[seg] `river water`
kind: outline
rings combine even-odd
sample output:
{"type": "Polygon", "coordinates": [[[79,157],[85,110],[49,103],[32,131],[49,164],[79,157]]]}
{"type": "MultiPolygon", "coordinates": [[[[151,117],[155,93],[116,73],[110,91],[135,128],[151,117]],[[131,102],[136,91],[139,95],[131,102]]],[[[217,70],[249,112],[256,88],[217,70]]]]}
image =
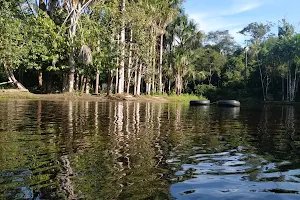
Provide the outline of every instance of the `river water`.
{"type": "Polygon", "coordinates": [[[125,102],[50,101],[9,100],[0,102],[0,199],[101,199],[106,200],[126,199],[130,200],[147,199],[151,200],[178,199],[205,199],[210,200],[223,199],[242,200],[246,199],[293,200],[300,199],[300,132],[299,123],[300,107],[286,106],[264,106],[233,108],[203,107],[189,107],[188,105],[151,103],[125,102]]]}

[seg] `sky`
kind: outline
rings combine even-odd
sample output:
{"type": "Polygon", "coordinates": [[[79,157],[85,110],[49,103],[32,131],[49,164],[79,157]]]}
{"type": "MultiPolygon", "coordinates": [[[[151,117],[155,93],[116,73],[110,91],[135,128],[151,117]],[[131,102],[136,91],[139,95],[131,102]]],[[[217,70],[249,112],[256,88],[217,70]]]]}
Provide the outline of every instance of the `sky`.
{"type": "Polygon", "coordinates": [[[239,44],[244,45],[246,37],[237,33],[250,23],[255,22],[271,22],[275,23],[275,27],[272,30],[275,34],[277,30],[278,21],[284,18],[290,23],[294,25],[297,31],[300,30],[300,0],[187,0],[184,4],[184,8],[189,17],[197,23],[199,29],[205,32],[220,30],[229,30],[231,34],[239,44]]]}

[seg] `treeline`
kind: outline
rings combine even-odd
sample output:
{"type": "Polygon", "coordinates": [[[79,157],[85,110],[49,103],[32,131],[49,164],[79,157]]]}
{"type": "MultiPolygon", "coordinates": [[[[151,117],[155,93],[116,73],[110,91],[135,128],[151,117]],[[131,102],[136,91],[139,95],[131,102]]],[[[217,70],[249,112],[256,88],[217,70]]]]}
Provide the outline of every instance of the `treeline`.
{"type": "Polygon", "coordinates": [[[42,93],[59,92],[87,92],[100,93],[99,89],[109,94],[113,93],[150,94],[175,93],[179,95],[183,93],[193,93],[205,96],[210,99],[259,97],[265,100],[283,100],[294,101],[297,97],[299,73],[299,34],[295,33],[294,27],[285,20],[281,20],[278,24],[278,34],[271,34],[271,27],[276,25],[269,23],[252,23],[239,32],[250,37],[245,48],[238,45],[228,31],[218,31],[205,33],[197,29],[197,25],[183,12],[181,0],[48,0],[14,0],[8,1],[0,0],[0,79],[11,83],[20,88],[26,87],[33,91],[42,93]]]}

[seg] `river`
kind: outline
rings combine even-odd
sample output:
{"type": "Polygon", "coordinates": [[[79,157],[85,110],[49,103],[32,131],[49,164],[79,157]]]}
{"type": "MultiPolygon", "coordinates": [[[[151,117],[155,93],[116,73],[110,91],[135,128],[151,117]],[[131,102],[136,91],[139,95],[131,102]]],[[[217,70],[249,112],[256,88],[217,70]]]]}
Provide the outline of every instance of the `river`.
{"type": "Polygon", "coordinates": [[[108,200],[125,199],[132,200],[147,199],[151,200],[180,199],[203,199],[207,200],[228,199],[236,200],[245,199],[300,200],[300,107],[266,105],[236,108],[200,107],[189,107],[188,105],[164,103],[64,101],[19,100],[0,100],[0,199],[99,199],[108,200]]]}

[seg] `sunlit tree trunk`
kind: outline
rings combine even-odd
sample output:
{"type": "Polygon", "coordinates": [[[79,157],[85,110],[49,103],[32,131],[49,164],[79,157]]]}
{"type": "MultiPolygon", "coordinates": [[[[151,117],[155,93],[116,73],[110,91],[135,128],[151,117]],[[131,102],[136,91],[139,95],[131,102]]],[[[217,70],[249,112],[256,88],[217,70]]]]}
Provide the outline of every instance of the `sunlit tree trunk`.
{"type": "Polygon", "coordinates": [[[135,72],[134,83],[134,95],[137,95],[137,91],[138,79],[139,63],[138,64],[139,60],[138,57],[135,62],[135,70],[134,74],[135,72]]]}
{"type": "Polygon", "coordinates": [[[156,76],[156,41],[154,38],[153,47],[152,63],[153,65],[152,69],[153,67],[152,82],[152,92],[155,93],[156,93],[156,82],[155,84],[156,76]]]}
{"type": "Polygon", "coordinates": [[[99,91],[99,71],[98,69],[96,73],[96,77],[95,90],[95,94],[98,94],[99,93],[98,89],[99,91]]]}
{"type": "Polygon", "coordinates": [[[90,80],[87,76],[86,81],[86,94],[89,94],[90,93],[89,89],[90,91],[90,80]]]}
{"type": "Polygon", "coordinates": [[[69,58],[69,65],[71,68],[69,74],[69,92],[73,92],[74,88],[74,82],[75,64],[75,53],[74,40],[76,35],[77,25],[78,22],[76,12],[75,10],[77,10],[81,9],[81,3],[79,2],[74,1],[70,4],[72,4],[71,9],[70,22],[71,24],[69,30],[69,36],[71,43],[71,47],[72,49],[69,58]]]}
{"type": "Polygon", "coordinates": [[[137,86],[138,74],[138,70],[136,69],[134,73],[135,73],[134,80],[134,95],[137,95],[137,86]]]}
{"type": "Polygon", "coordinates": [[[10,83],[14,85],[16,87],[21,90],[26,90],[27,92],[27,89],[18,81],[17,80],[14,75],[12,71],[11,71],[9,67],[6,66],[6,63],[4,63],[4,68],[8,79],[10,83]]]}
{"type": "Polygon", "coordinates": [[[71,47],[71,52],[69,56],[69,64],[70,68],[69,77],[69,87],[68,91],[73,93],[74,87],[74,83],[75,63],[75,46],[74,42],[76,35],[78,22],[83,10],[93,1],[91,0],[83,0],[81,1],[77,0],[73,0],[71,1],[65,1],[65,6],[69,15],[70,23],[68,31],[68,34],[71,47]]]}
{"type": "Polygon", "coordinates": [[[177,95],[181,95],[182,91],[182,78],[179,71],[178,73],[177,71],[176,85],[176,93],[177,95]]]}
{"type": "Polygon", "coordinates": [[[160,39],[160,55],[159,70],[159,93],[161,94],[163,93],[163,89],[162,74],[163,58],[163,42],[164,36],[165,35],[161,34],[160,39]]]}
{"type": "Polygon", "coordinates": [[[114,77],[116,77],[115,84],[115,94],[118,93],[119,81],[119,70],[117,67],[115,74],[116,72],[116,76],[114,77]]]}
{"type": "Polygon", "coordinates": [[[150,95],[151,87],[151,83],[147,82],[146,83],[146,94],[149,95],[150,95]]]}
{"type": "Polygon", "coordinates": [[[130,30],[130,40],[129,55],[128,62],[127,77],[127,84],[126,89],[126,91],[128,95],[130,91],[130,87],[132,72],[132,48],[133,36],[133,32],[134,31],[130,30]]]}
{"type": "MultiPolygon", "coordinates": [[[[122,28],[120,37],[121,53],[120,63],[119,70],[119,78],[118,93],[124,93],[125,74],[125,23],[123,18],[122,20],[122,28]]],[[[121,0],[121,12],[123,13],[125,11],[125,7],[126,5],[125,0],[121,0]]]]}
{"type": "Polygon", "coordinates": [[[41,89],[43,85],[43,74],[40,70],[38,78],[38,88],[41,89]]]}
{"type": "Polygon", "coordinates": [[[169,77],[168,82],[168,93],[170,96],[171,92],[171,79],[169,77]]]}
{"type": "Polygon", "coordinates": [[[141,85],[142,71],[142,64],[140,64],[139,67],[138,71],[138,75],[137,80],[138,78],[137,83],[137,89],[136,93],[137,95],[141,95],[141,85]]]}
{"type": "Polygon", "coordinates": [[[259,66],[260,77],[262,89],[264,102],[265,101],[266,101],[265,87],[264,83],[263,76],[261,68],[261,66],[259,66]]]}

